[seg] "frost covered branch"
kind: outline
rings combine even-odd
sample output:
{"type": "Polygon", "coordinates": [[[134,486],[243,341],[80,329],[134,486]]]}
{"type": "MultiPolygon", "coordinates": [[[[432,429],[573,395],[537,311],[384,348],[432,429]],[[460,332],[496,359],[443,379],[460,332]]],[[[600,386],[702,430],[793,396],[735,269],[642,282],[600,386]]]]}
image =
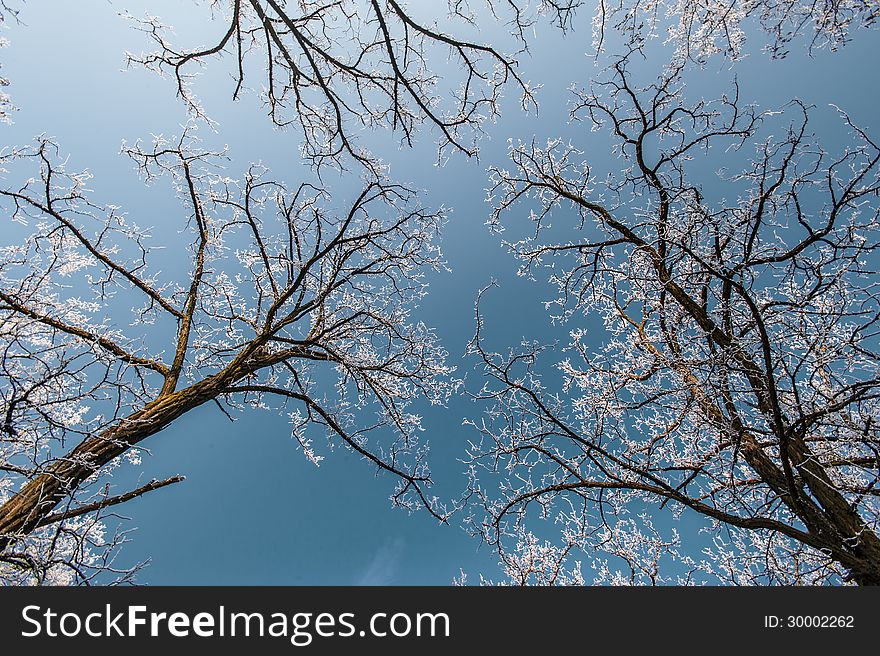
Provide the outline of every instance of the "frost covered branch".
{"type": "MultiPolygon", "coordinates": [[[[87,188],[89,174],[66,172],[56,146],[47,140],[3,154],[0,166],[26,182],[0,191],[0,202],[23,239],[0,250],[0,332],[4,346],[0,366],[0,551],[28,564],[29,571],[65,570],[79,581],[89,567],[103,563],[98,538],[87,551],[53,538],[57,531],[99,530],[82,516],[110,505],[99,487],[125,458],[138,463],[141,443],[202,403],[217,403],[227,414],[246,407],[286,408],[305,455],[318,464],[325,449],[312,443],[325,430],[329,445],[352,449],[376,468],[399,479],[393,503],[413,509],[422,505],[442,521],[446,511],[426,492],[431,483],[418,417],[407,409],[417,397],[443,404],[452,388],[443,352],[430,329],[409,317],[410,304],[425,295],[425,272],[444,266],[435,241],[444,213],[421,208],[412,189],[372,178],[347,207],[331,201],[329,190],[306,183],[289,189],[259,166],[250,167],[241,182],[224,176],[225,154],[207,151],[188,128],[181,138],[124,148],[146,180],[171,179],[181,203],[180,224],[190,244],[182,254],[190,262],[184,278],[163,272],[161,249],[148,232],[115,207],[96,204],[87,188]]],[[[18,577],[6,560],[0,571],[4,577],[18,577]]]]}
{"type": "MultiPolygon", "coordinates": [[[[488,417],[470,423],[482,437],[471,449],[472,487],[486,511],[475,528],[505,554],[535,543],[529,528],[538,517],[561,525],[564,543],[601,555],[614,536],[611,564],[596,564],[603,580],[630,577],[614,572],[621,559],[645,574],[658,568],[644,560],[657,550],[619,549],[621,531],[644,536],[631,544],[642,546],[655,529],[632,519],[645,507],[674,516],[695,513],[711,541],[699,563],[665,546],[669,580],[751,583],[815,583],[832,580],[880,584],[880,476],[878,414],[880,363],[877,338],[880,301],[875,263],[880,234],[880,146],[841,112],[850,143],[834,151],[823,151],[809,131],[809,109],[796,101],[780,112],[759,113],[740,99],[737,87],[717,100],[688,101],[681,78],[684,65],[673,65],[653,84],[638,86],[624,58],[611,67],[609,77],[578,93],[571,117],[612,135],[625,167],[600,176],[584,153],[561,141],[511,145],[512,170],[494,170],[492,225],[499,227],[527,208],[532,226],[531,236],[508,244],[530,277],[546,276],[560,291],[552,314],[571,328],[566,355],[535,342],[501,354],[490,348],[482,312],[470,351],[483,363],[487,384],[476,396],[487,403],[488,417]],[[708,151],[724,148],[725,170],[714,174],[704,169],[708,151]]],[[[657,549],[672,539],[655,536],[657,549]]]]}

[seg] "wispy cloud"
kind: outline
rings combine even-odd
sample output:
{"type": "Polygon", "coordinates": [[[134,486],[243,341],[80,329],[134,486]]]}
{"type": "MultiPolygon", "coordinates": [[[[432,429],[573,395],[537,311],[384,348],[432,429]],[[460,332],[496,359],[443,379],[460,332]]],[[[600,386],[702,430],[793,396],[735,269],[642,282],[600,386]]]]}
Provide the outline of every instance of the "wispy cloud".
{"type": "Polygon", "coordinates": [[[395,581],[399,561],[405,548],[405,544],[402,538],[396,537],[386,541],[376,552],[368,564],[356,579],[356,585],[390,585],[395,581]]]}

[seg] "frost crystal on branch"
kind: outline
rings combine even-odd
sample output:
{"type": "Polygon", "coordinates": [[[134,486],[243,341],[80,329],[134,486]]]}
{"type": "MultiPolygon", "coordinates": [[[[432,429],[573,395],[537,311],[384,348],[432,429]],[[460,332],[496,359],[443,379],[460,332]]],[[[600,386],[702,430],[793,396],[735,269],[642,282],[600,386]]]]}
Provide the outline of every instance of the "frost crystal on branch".
{"type": "Polygon", "coordinates": [[[672,65],[654,84],[638,87],[624,57],[611,67],[608,78],[577,94],[572,118],[613,135],[624,168],[603,178],[594,172],[585,153],[564,142],[511,144],[512,170],[494,170],[493,226],[526,209],[533,227],[530,237],[509,244],[529,276],[547,275],[559,291],[553,314],[572,328],[566,356],[534,342],[505,353],[494,352],[478,303],[477,331],[469,351],[483,363],[487,383],[476,396],[487,403],[488,417],[470,423],[482,436],[469,450],[473,492],[482,502],[486,515],[474,518],[475,529],[499,548],[504,564],[544,559],[548,549],[529,535],[541,517],[562,528],[561,550],[598,554],[596,582],[713,582],[813,584],[828,581],[880,582],[880,506],[878,502],[880,361],[876,332],[880,310],[875,258],[880,230],[880,146],[841,111],[850,142],[834,151],[823,151],[809,129],[809,109],[794,101],[781,112],[760,113],[740,100],[737,85],[727,97],[689,102],[682,91],[683,64],[672,65]],[[689,544],[705,543],[700,561],[679,553],[677,536],[648,521],[661,515],[703,517],[703,536],[694,531],[689,544]],[[706,152],[724,147],[726,170],[721,193],[705,180],[706,152]],[[585,328],[587,318],[601,318],[605,328],[585,328]],[[553,386],[550,365],[555,365],[562,385],[553,386]]]}
{"type": "Polygon", "coordinates": [[[326,434],[328,445],[351,449],[375,468],[399,480],[392,497],[395,504],[409,508],[424,507],[441,521],[446,512],[426,491],[431,483],[424,445],[419,443],[420,418],[408,409],[417,397],[443,404],[452,389],[444,351],[429,328],[410,318],[409,306],[426,293],[425,273],[444,266],[436,242],[444,213],[422,208],[411,189],[371,178],[348,206],[331,203],[329,191],[306,183],[289,189],[262,167],[252,166],[240,182],[224,176],[225,154],[208,152],[189,128],[181,138],[123,148],[147,181],[168,177],[178,191],[190,265],[188,278],[175,281],[154,264],[158,243],[114,207],[97,205],[87,187],[90,175],[65,171],[57,146],[46,140],[1,155],[7,180],[21,174],[34,176],[0,191],[0,204],[23,236],[18,245],[0,249],[0,333],[4,347],[0,375],[0,548],[3,580],[40,583],[90,580],[98,571],[112,571],[112,553],[123,537],[107,538],[100,518],[119,502],[183,479],[177,477],[113,498],[103,485],[122,457],[138,463],[140,443],[198,405],[211,402],[228,415],[247,406],[286,408],[306,456],[317,463],[323,447],[314,443],[315,431],[326,434]]]}
{"type": "MultiPolygon", "coordinates": [[[[198,68],[219,57],[231,56],[235,69],[234,98],[246,88],[251,57],[262,63],[261,83],[270,118],[276,126],[295,129],[300,134],[303,156],[318,165],[344,166],[343,160],[350,157],[374,171],[382,170],[379,160],[357,143],[356,134],[364,128],[383,127],[399,132],[402,142],[411,145],[421,125],[438,131],[440,150],[475,155],[482,124],[496,116],[502,90],[509,85],[519,90],[524,107],[535,105],[528,85],[518,74],[515,61],[492,46],[479,43],[437,24],[439,17],[429,14],[425,20],[397,0],[346,0],[334,2],[271,0],[214,1],[211,8],[224,11],[224,25],[215,39],[203,47],[181,48],[170,41],[170,28],[155,17],[132,18],[157,46],[155,52],[137,55],[129,52],[129,61],[174,76],[178,95],[196,116],[206,117],[191,88],[198,68]],[[447,82],[440,70],[449,60],[454,81],[447,82]]],[[[534,18],[534,12],[511,3],[513,29],[521,35],[534,18]]],[[[449,12],[453,23],[474,30],[463,2],[455,2],[449,12]]],[[[560,6],[557,12],[562,22],[570,10],[560,6]]]]}
{"type": "Polygon", "coordinates": [[[698,61],[719,53],[734,60],[742,56],[747,34],[758,26],[765,34],[765,48],[775,57],[784,57],[793,41],[802,34],[809,38],[809,49],[824,48],[834,49],[846,43],[856,29],[872,26],[880,14],[880,5],[873,0],[756,0],[601,0],[594,20],[594,37],[600,48],[604,43],[607,32],[622,31],[634,46],[640,46],[654,36],[673,43],[681,56],[698,61]]]}

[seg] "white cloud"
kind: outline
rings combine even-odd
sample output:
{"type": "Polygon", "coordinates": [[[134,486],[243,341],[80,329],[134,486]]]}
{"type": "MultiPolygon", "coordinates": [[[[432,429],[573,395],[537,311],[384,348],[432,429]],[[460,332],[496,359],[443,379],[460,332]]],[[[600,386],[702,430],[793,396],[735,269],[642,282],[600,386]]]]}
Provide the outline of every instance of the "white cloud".
{"type": "Polygon", "coordinates": [[[400,559],[403,553],[405,545],[403,538],[396,537],[386,541],[376,552],[368,564],[356,579],[356,585],[389,585],[394,583],[400,559]]]}

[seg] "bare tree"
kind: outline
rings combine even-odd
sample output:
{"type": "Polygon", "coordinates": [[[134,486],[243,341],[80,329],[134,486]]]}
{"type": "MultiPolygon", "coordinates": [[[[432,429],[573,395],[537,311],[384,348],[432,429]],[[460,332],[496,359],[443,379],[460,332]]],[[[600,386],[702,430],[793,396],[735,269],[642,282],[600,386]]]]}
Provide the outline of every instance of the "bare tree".
{"type": "Polygon", "coordinates": [[[494,224],[518,206],[530,212],[533,234],[509,245],[530,277],[545,270],[559,290],[556,318],[570,327],[571,341],[563,360],[549,346],[530,342],[504,355],[489,348],[481,312],[471,350],[484,364],[487,383],[478,396],[489,403],[488,417],[471,423],[483,436],[470,450],[474,494],[482,500],[486,515],[474,523],[484,538],[497,545],[513,580],[548,582],[547,572],[577,579],[572,552],[596,550],[597,581],[661,582],[812,583],[838,580],[880,585],[880,471],[878,318],[880,314],[876,253],[880,231],[880,146],[840,112],[851,141],[838,151],[822,151],[808,129],[808,109],[796,101],[785,109],[787,128],[774,113],[760,114],[740,100],[737,87],[719,100],[688,102],[681,79],[685,64],[675,64],[650,86],[638,87],[624,57],[612,67],[608,79],[578,93],[572,119],[610,132],[625,168],[604,178],[592,170],[584,153],[560,141],[513,145],[511,170],[494,170],[494,224]],[[665,509],[669,517],[696,513],[709,532],[704,559],[693,555],[698,533],[689,537],[689,555],[679,548],[679,536],[653,527],[665,509]],[[537,516],[559,522],[562,538],[545,541],[535,536],[537,516]],[[743,165],[738,174],[705,171],[721,147],[726,168],[743,165]]]}
{"type": "Polygon", "coordinates": [[[226,414],[246,406],[288,407],[295,435],[307,457],[318,463],[322,448],[313,446],[310,426],[324,426],[332,442],[354,451],[379,470],[399,479],[393,503],[411,508],[423,506],[440,520],[445,510],[425,494],[430,478],[418,436],[420,418],[407,410],[417,396],[441,404],[450,390],[444,356],[431,331],[409,317],[409,303],[425,293],[424,272],[443,265],[434,241],[444,215],[420,207],[411,189],[372,179],[346,209],[331,205],[328,192],[305,183],[289,190],[260,167],[252,166],[240,184],[222,175],[222,154],[207,151],[189,131],[178,141],[159,140],[149,149],[136,145],[125,150],[148,180],[170,175],[184,206],[179,223],[190,235],[188,275],[176,281],[158,261],[157,243],[113,206],[98,206],[85,190],[89,174],[65,172],[55,145],[45,140],[2,156],[3,169],[39,168],[39,175],[0,193],[4,208],[26,233],[19,244],[0,250],[0,330],[3,345],[0,399],[3,425],[0,443],[0,576],[19,582],[85,581],[107,563],[105,528],[95,518],[114,505],[181,479],[158,480],[127,494],[111,497],[103,483],[122,457],[137,461],[143,441],[201,404],[214,403],[226,414]]]}

